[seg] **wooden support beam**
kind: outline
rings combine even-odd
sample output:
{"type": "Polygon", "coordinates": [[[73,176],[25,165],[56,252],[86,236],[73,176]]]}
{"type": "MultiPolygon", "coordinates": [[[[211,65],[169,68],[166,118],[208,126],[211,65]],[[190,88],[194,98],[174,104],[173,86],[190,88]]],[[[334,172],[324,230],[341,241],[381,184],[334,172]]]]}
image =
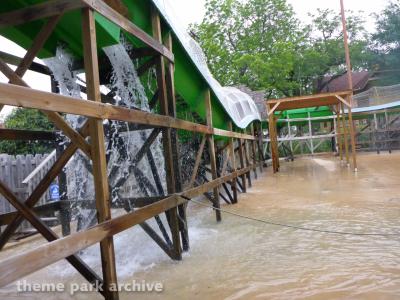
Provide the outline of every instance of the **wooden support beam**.
{"type": "MultiPolygon", "coordinates": [[[[176,191],[176,177],[174,161],[172,128],[163,128],[162,132],[163,136],[163,145],[166,173],[167,188],[169,194],[174,194],[176,191]]],[[[165,61],[163,56],[158,56],[156,67],[157,83],[159,94],[159,99],[161,114],[169,117],[173,111],[170,112],[169,100],[174,99],[174,94],[172,99],[170,94],[168,94],[168,89],[166,79],[166,74],[165,61]]],[[[174,248],[174,260],[182,260],[182,252],[178,219],[178,208],[172,208],[168,213],[170,226],[174,248]]],[[[162,32],[160,16],[157,10],[152,5],[151,16],[153,36],[156,42],[160,44],[162,43],[162,32]]]]}
{"type": "Polygon", "coordinates": [[[278,172],[279,168],[278,161],[279,163],[279,157],[278,146],[277,148],[278,142],[276,132],[276,128],[275,119],[273,115],[270,115],[268,125],[269,123],[269,128],[270,144],[273,168],[274,173],[278,172]]]}
{"type": "Polygon", "coordinates": [[[79,115],[93,118],[115,120],[158,127],[167,127],[201,133],[212,134],[219,136],[254,140],[253,136],[241,133],[214,128],[199,124],[162,115],[158,115],[152,113],[129,109],[112,105],[79,99],[26,88],[2,83],[0,83],[0,104],[58,112],[62,113],[77,114],[76,107],[80,107],[79,115]]]}
{"type": "MultiPolygon", "coordinates": [[[[348,108],[348,113],[350,132],[350,139],[352,150],[352,156],[353,168],[356,173],[358,170],[357,165],[356,148],[355,135],[355,131],[354,122],[352,116],[352,111],[351,104],[348,108]]],[[[347,100],[351,103],[352,102],[351,97],[353,96],[348,96],[347,100]]]]}
{"type": "MultiPolygon", "coordinates": [[[[70,126],[60,115],[60,114],[56,112],[52,112],[42,109],[42,111],[49,119],[49,120],[53,122],[56,127],[63,131],[68,138],[72,141],[77,144],[80,149],[90,158],[90,146],[81,135],[72,128],[70,126]]],[[[20,76],[19,76],[5,63],[0,59],[0,71],[9,79],[11,83],[24,87],[28,89],[26,94],[21,97],[26,97],[32,91],[26,82],[22,80],[20,76]]]]}
{"type": "Polygon", "coordinates": [[[200,144],[199,149],[197,153],[194,166],[193,171],[191,178],[187,187],[188,189],[192,188],[197,176],[199,167],[203,153],[206,141],[207,141],[207,139],[206,135],[203,135],[202,140],[200,144]]]}
{"type": "Polygon", "coordinates": [[[195,197],[213,188],[231,180],[251,170],[252,166],[248,168],[238,171],[212,181],[203,185],[176,195],[172,195],[165,199],[135,211],[102,223],[95,226],[85,231],[76,233],[45,245],[40,246],[32,250],[5,260],[0,265],[0,288],[5,286],[20,278],[30,274],[34,272],[93,245],[107,238],[117,234],[160,214],[167,210],[188,202],[179,195],[191,198],[195,197]],[[42,253],[46,253],[45,257],[42,253]]]}
{"type": "Polygon", "coordinates": [[[174,254],[172,250],[164,240],[158,235],[156,231],[154,231],[146,222],[142,222],[144,223],[139,224],[140,226],[153,240],[169,257],[173,259],[174,258],[174,254]]]}
{"type": "Polygon", "coordinates": [[[48,39],[54,30],[62,16],[62,14],[51,17],[48,21],[43,27],[34,40],[33,43],[22,60],[19,64],[15,72],[16,75],[22,78],[27,70],[29,69],[33,61],[48,39]]]}
{"type": "MultiPolygon", "coordinates": [[[[231,154],[231,166],[233,171],[236,171],[237,167],[236,166],[236,156],[234,146],[234,140],[235,139],[231,138],[229,140],[229,146],[231,154]]],[[[237,185],[237,178],[233,178],[231,183],[231,187],[233,195],[233,200],[232,202],[233,204],[238,202],[237,185]]],[[[228,124],[228,130],[233,131],[233,126],[232,121],[229,121],[228,124]]],[[[223,173],[222,176],[224,175],[223,173]]]]}
{"type": "MultiPolygon", "coordinates": [[[[39,206],[37,206],[30,209],[38,215],[45,214],[46,214],[50,212],[59,211],[61,206],[59,201],[55,201],[39,206]]],[[[11,212],[0,214],[0,226],[2,226],[10,224],[13,220],[19,213],[18,211],[14,211],[12,212],[11,212]]]]}
{"type": "MultiPolygon", "coordinates": [[[[105,146],[103,126],[102,120],[89,119],[90,128],[91,148],[93,167],[93,173],[96,201],[98,222],[101,223],[111,219],[111,213],[110,196],[108,182],[107,167],[105,151],[105,146]]],[[[82,34],[85,70],[88,99],[101,103],[99,72],[97,50],[96,32],[94,12],[87,7],[82,10],[82,34]]],[[[112,288],[112,286],[117,286],[117,278],[113,237],[107,237],[100,242],[103,275],[105,295],[106,299],[111,299],[115,300],[119,299],[118,291],[112,288]]]]}
{"type": "MultiPolygon", "coordinates": [[[[44,238],[51,242],[60,238],[25,204],[16,197],[11,190],[0,181],[0,192],[19,212],[25,219],[29,221],[34,228],[38,230],[38,232],[42,234],[44,238]]],[[[75,254],[71,254],[70,256],[66,257],[67,261],[92,284],[100,283],[102,282],[99,276],[75,254]]]]}
{"type": "Polygon", "coordinates": [[[342,103],[340,103],[341,111],[342,122],[343,130],[343,134],[345,150],[346,162],[348,166],[350,164],[349,155],[348,135],[348,130],[346,122],[345,114],[344,109],[344,104],[342,103]]]}
{"type": "MultiPolygon", "coordinates": [[[[152,145],[159,134],[161,130],[162,129],[156,128],[155,128],[144,142],[139,150],[136,154],[134,158],[129,160],[129,165],[128,169],[129,173],[135,172],[135,170],[143,158],[150,150],[151,145],[152,145]]],[[[130,177],[120,177],[118,181],[114,183],[114,188],[119,188],[123,186],[127,181],[130,177]]],[[[113,178],[113,177],[118,171],[118,166],[115,166],[115,168],[113,167],[109,175],[108,174],[109,178],[113,178]]]]}
{"type": "MultiPolygon", "coordinates": [[[[7,53],[0,51],[0,59],[4,61],[5,63],[16,66],[18,67],[21,63],[23,59],[17,56],[7,53]]],[[[39,63],[33,62],[32,62],[29,68],[31,71],[50,76],[51,72],[48,67],[39,63]]]]}
{"type": "MultiPolygon", "coordinates": [[[[67,146],[65,150],[57,159],[53,166],[49,170],[33,191],[26,201],[25,205],[30,208],[34,207],[35,205],[46,191],[71,158],[78,148],[77,148],[76,144],[72,143],[67,146]]],[[[22,215],[18,214],[6,228],[0,236],[0,250],[3,248],[12,235],[17,229],[20,224],[22,223],[23,219],[22,215]]],[[[88,131],[89,127],[87,122],[82,129],[80,133],[84,136],[88,135],[88,131]]]]}
{"type": "MultiPolygon", "coordinates": [[[[217,172],[216,157],[214,138],[212,135],[208,135],[207,138],[209,149],[210,163],[211,167],[212,179],[214,180],[218,178],[217,172]]],[[[213,124],[212,115],[211,92],[208,88],[205,93],[206,120],[208,127],[212,127],[213,124]]],[[[216,214],[216,219],[218,223],[222,220],[221,216],[221,212],[218,210],[220,208],[219,191],[219,187],[217,185],[213,190],[213,205],[217,210],[215,210],[216,214]]]]}
{"type": "Polygon", "coordinates": [[[7,27],[16,26],[40,19],[51,17],[62,14],[68,11],[81,8],[86,5],[80,0],[52,0],[23,8],[18,10],[0,14],[0,29],[7,27]]]}
{"type": "MultiPolygon", "coordinates": [[[[256,168],[257,163],[256,152],[256,140],[250,142],[251,144],[251,149],[253,160],[253,166],[255,166],[255,168],[253,170],[255,178],[256,179],[258,178],[257,171],[257,166],[256,168]]],[[[250,127],[251,133],[254,137],[255,135],[255,133],[254,124],[251,124],[251,129],[250,127]]]]}
{"type": "MultiPolygon", "coordinates": [[[[173,53],[166,48],[156,37],[153,38],[144,31],[109,6],[103,1],[99,0],[80,0],[84,3],[109,20],[117,25],[130,34],[134,36],[142,42],[147,46],[152,48],[158,53],[166,58],[173,63],[174,57],[173,53]]],[[[154,5],[151,6],[154,7],[154,5]]]]}
{"type": "Polygon", "coordinates": [[[340,161],[343,161],[343,138],[341,122],[341,115],[340,104],[338,104],[336,109],[337,121],[336,128],[337,126],[337,133],[336,131],[339,147],[339,153],[340,161]]]}
{"type": "MultiPolygon", "coordinates": [[[[240,165],[242,169],[245,168],[245,162],[243,146],[243,142],[240,138],[239,140],[239,145],[238,150],[239,148],[238,154],[239,152],[239,157],[240,165]]],[[[243,192],[246,193],[247,191],[246,178],[246,174],[244,174],[241,176],[242,182],[242,188],[243,192]]]]}
{"type": "Polygon", "coordinates": [[[337,95],[334,96],[338,99],[349,108],[350,106],[351,108],[351,104],[343,98],[341,96],[337,95]]]}
{"type": "Polygon", "coordinates": [[[3,140],[15,140],[36,141],[55,141],[56,137],[54,132],[50,131],[38,131],[28,130],[10,129],[6,129],[0,128],[0,139],[3,140]]]}
{"type": "Polygon", "coordinates": [[[148,70],[156,64],[158,60],[158,57],[156,56],[154,56],[152,57],[138,68],[137,71],[138,76],[140,77],[145,74],[148,70]]]}
{"type": "Polygon", "coordinates": [[[224,162],[223,161],[223,165],[221,171],[221,175],[225,175],[227,170],[228,164],[229,160],[230,162],[231,149],[229,148],[227,148],[227,156],[224,162]]]}
{"type": "MultiPolygon", "coordinates": [[[[175,85],[174,79],[175,77],[175,65],[171,61],[167,61],[166,80],[168,103],[169,107],[168,108],[169,115],[174,118],[178,117],[177,116],[176,106],[175,85]]],[[[172,149],[174,167],[175,181],[175,191],[180,193],[183,189],[182,176],[179,153],[179,146],[178,131],[175,129],[171,129],[172,149]]],[[[187,223],[186,208],[185,204],[178,207],[179,227],[181,235],[183,251],[189,251],[189,237],[187,223]]],[[[169,30],[165,36],[165,44],[168,50],[172,52],[173,42],[172,36],[172,32],[169,30]]]]}
{"type": "Polygon", "coordinates": [[[277,102],[273,107],[272,109],[268,111],[268,116],[273,115],[275,111],[278,107],[280,104],[280,102],[277,102]]]}
{"type": "Polygon", "coordinates": [[[258,158],[261,163],[259,164],[260,166],[260,172],[264,171],[263,170],[263,165],[265,160],[263,150],[263,135],[262,122],[259,122],[257,128],[257,138],[258,144],[257,142],[258,150],[258,158]]]}
{"type": "MultiPolygon", "coordinates": [[[[249,166],[250,164],[249,156],[249,152],[247,140],[244,140],[243,148],[244,150],[244,154],[246,166],[249,166]]],[[[246,174],[248,181],[248,186],[250,187],[252,186],[251,177],[251,172],[249,171],[250,172],[246,174]]]]}

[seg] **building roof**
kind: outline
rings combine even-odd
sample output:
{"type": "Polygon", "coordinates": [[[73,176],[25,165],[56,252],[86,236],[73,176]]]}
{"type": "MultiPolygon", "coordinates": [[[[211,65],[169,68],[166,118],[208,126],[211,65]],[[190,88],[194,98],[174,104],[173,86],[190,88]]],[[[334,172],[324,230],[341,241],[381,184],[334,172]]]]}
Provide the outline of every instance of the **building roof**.
{"type": "Polygon", "coordinates": [[[249,95],[254,101],[260,113],[262,119],[264,119],[267,117],[267,113],[265,103],[265,92],[261,91],[253,91],[249,88],[246,86],[242,85],[235,87],[237,88],[243,92],[249,95]]]}
{"type": "MultiPolygon", "coordinates": [[[[348,77],[347,73],[338,77],[334,76],[328,76],[324,77],[320,86],[324,86],[320,91],[321,93],[332,92],[336,92],[341,91],[348,90],[348,77]]],[[[369,80],[372,74],[367,71],[362,71],[358,72],[352,72],[353,84],[353,88],[354,92],[361,91],[366,87],[369,80]]]]}

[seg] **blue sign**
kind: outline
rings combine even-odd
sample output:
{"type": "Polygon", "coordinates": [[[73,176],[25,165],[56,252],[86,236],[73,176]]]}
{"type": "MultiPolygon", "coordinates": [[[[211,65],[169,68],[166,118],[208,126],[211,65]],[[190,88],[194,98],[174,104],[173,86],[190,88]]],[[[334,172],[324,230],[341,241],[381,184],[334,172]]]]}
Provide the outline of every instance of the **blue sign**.
{"type": "Polygon", "coordinates": [[[49,190],[50,192],[50,200],[52,201],[56,201],[60,200],[59,189],[59,185],[55,183],[52,183],[50,186],[49,190]]]}

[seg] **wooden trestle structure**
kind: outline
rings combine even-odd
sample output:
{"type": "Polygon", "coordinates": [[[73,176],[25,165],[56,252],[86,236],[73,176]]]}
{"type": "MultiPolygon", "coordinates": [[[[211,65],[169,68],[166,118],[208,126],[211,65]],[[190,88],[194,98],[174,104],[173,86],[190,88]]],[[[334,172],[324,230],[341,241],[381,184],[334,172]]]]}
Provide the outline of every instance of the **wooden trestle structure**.
{"type": "Polygon", "coordinates": [[[336,115],[338,122],[337,130],[335,134],[338,140],[340,157],[341,159],[345,156],[347,164],[350,165],[350,151],[351,151],[353,170],[357,171],[356,145],[355,138],[355,129],[352,114],[352,91],[342,91],[344,92],[327,93],[287,98],[266,100],[268,118],[269,134],[273,169],[274,173],[278,172],[280,167],[278,146],[277,121],[284,111],[303,108],[308,108],[324,106],[329,106],[336,115]],[[281,114],[274,115],[279,112],[281,114]],[[349,146],[351,146],[351,150],[349,150],[349,146]],[[346,107],[347,112],[344,111],[346,107]],[[345,114],[347,114],[347,119],[345,114]]]}
{"type": "MultiPolygon", "coordinates": [[[[201,124],[177,119],[174,85],[174,59],[171,32],[160,20],[159,13],[154,6],[151,15],[154,36],[150,36],[100,0],[55,0],[0,15],[0,27],[15,26],[47,17],[47,21],[23,59],[18,59],[11,55],[0,55],[0,71],[10,80],[9,84],[0,84],[0,107],[6,105],[37,109],[43,112],[71,142],[58,153],[56,162],[27,199],[20,199],[1,181],[0,192],[18,211],[7,217],[7,228],[0,234],[0,249],[4,246],[23,220],[28,220],[32,225],[49,243],[0,263],[0,287],[65,258],[90,283],[104,283],[103,296],[107,299],[118,299],[118,292],[108,289],[117,282],[113,236],[136,225],[140,225],[172,259],[181,260],[183,251],[189,250],[189,239],[186,218],[186,197],[192,198],[213,190],[212,200],[214,207],[219,208],[221,186],[229,195],[231,204],[238,202],[238,185],[244,193],[252,171],[256,176],[258,166],[262,172],[262,132],[261,123],[253,123],[250,132],[234,132],[230,123],[230,131],[214,128],[212,122],[212,104],[209,89],[205,89],[203,96],[207,111],[207,123],[201,124]],[[142,199],[142,207],[113,219],[110,210],[116,206],[124,207],[123,203],[111,203],[108,178],[103,120],[112,120],[135,124],[137,130],[154,129],[135,159],[135,165],[145,156],[158,134],[162,132],[168,194],[163,197],[142,199]],[[157,87],[156,98],[160,106],[161,114],[129,109],[105,102],[100,90],[100,82],[94,13],[100,14],[146,45],[142,55],[148,55],[150,59],[141,70],[156,66],[157,87]],[[46,68],[33,62],[63,14],[72,10],[81,10],[83,35],[84,69],[86,76],[86,90],[88,101],[31,89],[22,78],[28,69],[47,73],[46,68]],[[39,218],[34,206],[78,150],[92,160],[95,191],[95,207],[97,211],[98,224],[87,229],[61,238],[39,218]],[[194,171],[189,185],[184,187],[181,181],[177,129],[202,134],[203,140],[197,154],[194,171]],[[100,243],[103,276],[98,274],[75,254],[96,243],[100,243]],[[166,212],[171,232],[172,244],[167,241],[148,226],[145,221],[166,212]],[[193,188],[205,143],[207,143],[212,180],[193,188]],[[78,130],[73,129],[62,117],[62,113],[84,116],[88,121],[78,130]],[[222,169],[217,166],[217,152],[227,151],[231,167],[227,169],[227,161],[222,163],[222,169]],[[226,146],[216,149],[214,136],[225,137],[226,146]],[[6,63],[18,64],[15,72],[6,63]],[[237,153],[239,158],[238,165],[235,160],[237,153]]],[[[1,139],[46,139],[45,134],[17,131],[9,131],[1,135],[1,139]]],[[[221,213],[216,209],[216,219],[221,221],[221,213]]]]}

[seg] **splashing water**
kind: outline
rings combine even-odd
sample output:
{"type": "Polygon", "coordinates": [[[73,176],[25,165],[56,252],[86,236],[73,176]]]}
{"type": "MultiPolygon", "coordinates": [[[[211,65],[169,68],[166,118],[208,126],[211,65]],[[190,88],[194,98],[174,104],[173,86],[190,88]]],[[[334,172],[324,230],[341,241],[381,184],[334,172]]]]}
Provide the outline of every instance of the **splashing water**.
{"type": "MultiPolygon", "coordinates": [[[[56,56],[49,58],[43,60],[45,64],[49,67],[58,85],[59,90],[62,95],[69,96],[80,99],[81,98],[80,88],[77,82],[78,80],[77,73],[72,71],[73,63],[74,59],[72,55],[63,47],[58,47],[56,51],[56,56]]],[[[78,129],[84,122],[85,118],[75,115],[70,115],[68,114],[66,118],[71,125],[74,129],[78,129]]]]}
{"type": "MultiPolygon", "coordinates": [[[[74,59],[72,55],[63,47],[58,47],[56,51],[56,56],[51,58],[45,59],[44,62],[52,72],[54,78],[58,85],[59,90],[62,95],[69,96],[76,98],[81,99],[80,87],[78,83],[78,74],[72,70],[74,59]]],[[[92,176],[87,169],[87,165],[90,165],[90,161],[80,153],[78,151],[67,165],[65,169],[67,176],[67,182],[68,198],[71,199],[81,200],[86,199],[94,199],[94,188],[92,176]]],[[[77,115],[67,114],[66,117],[66,121],[76,130],[81,128],[85,122],[86,118],[77,115]]],[[[77,217],[83,220],[88,219],[88,214],[91,212],[80,209],[76,217],[77,217]]]]}
{"type": "MultiPolygon", "coordinates": [[[[141,131],[130,131],[128,126],[128,132],[120,133],[122,125],[121,122],[111,122],[112,129],[116,136],[120,136],[123,140],[125,146],[123,150],[117,143],[112,143],[109,151],[112,153],[109,165],[109,170],[117,167],[116,176],[109,178],[111,186],[114,186],[113,197],[114,201],[120,193],[124,198],[142,196],[153,196],[157,195],[156,189],[148,186],[143,189],[144,181],[154,186],[156,185],[155,179],[152,172],[149,160],[149,155],[141,160],[137,167],[143,175],[137,174],[137,170],[132,174],[130,161],[133,160],[151,133],[151,130],[141,131]],[[127,178],[125,187],[121,187],[115,186],[122,178],[127,178]]],[[[133,109],[139,109],[143,111],[150,111],[148,100],[143,86],[138,76],[133,62],[129,55],[132,50],[131,46],[123,40],[118,44],[104,48],[104,51],[108,58],[113,68],[113,74],[111,78],[111,92],[117,105],[124,106],[133,109]]],[[[164,191],[166,191],[164,161],[160,136],[154,142],[150,148],[150,152],[153,157],[164,191]]]]}
{"type": "Polygon", "coordinates": [[[133,62],[128,53],[131,51],[131,47],[127,44],[123,42],[123,44],[119,44],[103,48],[104,51],[110,61],[114,71],[111,79],[112,89],[116,95],[114,98],[116,101],[116,105],[125,106],[132,108],[139,108],[144,111],[150,111],[147,97],[136,71],[133,62]]]}
{"type": "MultiPolygon", "coordinates": [[[[131,130],[126,122],[107,121],[105,125],[109,130],[106,144],[108,161],[109,184],[112,188],[111,194],[114,201],[124,198],[131,198],[145,196],[154,196],[165,194],[166,188],[165,173],[163,152],[160,135],[151,146],[150,150],[136,166],[132,166],[132,162],[143,145],[150,135],[151,130],[131,130]],[[153,174],[149,159],[156,166],[158,177],[153,174]],[[162,191],[159,187],[161,182],[162,191]]],[[[143,111],[150,111],[148,100],[146,93],[137,73],[134,63],[128,54],[133,51],[131,46],[122,39],[120,44],[115,45],[104,48],[104,52],[110,61],[113,70],[110,85],[107,85],[108,91],[108,99],[112,99],[113,104],[133,109],[139,109],[143,111]]],[[[64,47],[59,47],[56,52],[56,56],[45,60],[46,65],[50,68],[57,83],[61,94],[78,98],[82,98],[79,83],[78,73],[72,70],[74,58],[64,47]]],[[[89,171],[91,162],[80,153],[74,156],[72,161],[68,164],[66,169],[68,181],[68,198],[79,200],[94,200],[94,192],[93,177],[89,171]]],[[[73,128],[80,129],[86,118],[67,114],[66,118],[73,128]]],[[[91,219],[92,211],[78,209],[76,217],[84,220],[91,219]]],[[[89,220],[86,225],[90,225],[91,221],[89,220]]],[[[150,71],[148,76],[153,76],[150,71]]]]}

